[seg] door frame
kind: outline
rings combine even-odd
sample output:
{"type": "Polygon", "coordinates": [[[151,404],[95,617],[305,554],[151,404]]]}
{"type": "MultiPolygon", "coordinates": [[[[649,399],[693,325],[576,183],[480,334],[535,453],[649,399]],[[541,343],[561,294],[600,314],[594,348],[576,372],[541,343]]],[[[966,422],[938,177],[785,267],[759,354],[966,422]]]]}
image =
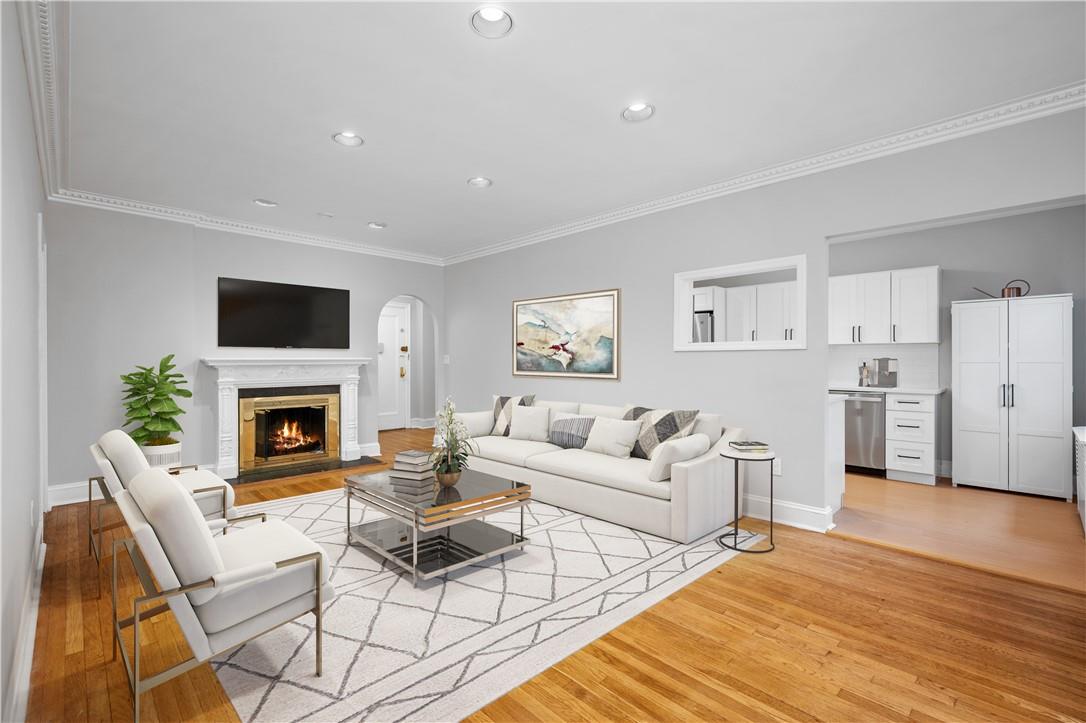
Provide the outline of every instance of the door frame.
{"type": "MultiPolygon", "coordinates": [[[[404,423],[403,429],[411,429],[411,411],[412,407],[411,388],[413,380],[411,376],[411,341],[412,337],[411,314],[414,299],[409,298],[397,297],[390,300],[383,305],[379,313],[378,326],[380,322],[380,317],[389,307],[399,309],[404,313],[404,334],[407,340],[408,352],[405,367],[407,371],[406,383],[400,383],[403,387],[404,405],[403,415],[404,423]]],[[[378,429],[380,432],[380,379],[378,379],[377,391],[378,401],[378,429]]],[[[394,350],[397,357],[400,353],[398,348],[394,350]]],[[[382,361],[379,355],[378,366],[382,361]]],[[[380,374],[380,367],[377,372],[380,374]]]]}

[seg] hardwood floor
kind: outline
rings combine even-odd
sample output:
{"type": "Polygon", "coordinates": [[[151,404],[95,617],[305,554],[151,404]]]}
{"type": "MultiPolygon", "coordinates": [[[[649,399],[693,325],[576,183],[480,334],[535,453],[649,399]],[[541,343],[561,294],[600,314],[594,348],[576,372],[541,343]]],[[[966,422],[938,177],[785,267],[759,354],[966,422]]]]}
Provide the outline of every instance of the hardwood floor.
{"type": "MultiPolygon", "coordinates": [[[[735,719],[740,720],[1086,720],[1086,595],[1067,592],[855,542],[778,526],[774,554],[737,557],[474,714],[474,721],[735,719]]],[[[126,720],[130,717],[131,699],[120,663],[111,661],[108,559],[99,571],[85,549],[85,504],[52,509],[46,518],[47,549],[28,714],[30,721],[126,720]]],[[[238,720],[213,672],[205,664],[143,696],[143,720],[238,720]]],[[[248,485],[237,490],[239,505],[339,487],[343,475],[324,473],[248,485]]],[[[151,674],[185,658],[189,653],[171,616],[165,614],[146,626],[144,654],[151,674]]],[[[387,460],[395,450],[429,444],[428,432],[382,432],[381,445],[387,460]]],[[[136,582],[127,572],[121,580],[125,595],[135,591],[136,582]]]]}
{"type": "Polygon", "coordinates": [[[947,479],[933,487],[850,473],[846,475],[845,507],[837,514],[832,535],[867,541],[1046,584],[1086,593],[1086,542],[1075,505],[1061,500],[967,487],[954,488],[947,479]]]}

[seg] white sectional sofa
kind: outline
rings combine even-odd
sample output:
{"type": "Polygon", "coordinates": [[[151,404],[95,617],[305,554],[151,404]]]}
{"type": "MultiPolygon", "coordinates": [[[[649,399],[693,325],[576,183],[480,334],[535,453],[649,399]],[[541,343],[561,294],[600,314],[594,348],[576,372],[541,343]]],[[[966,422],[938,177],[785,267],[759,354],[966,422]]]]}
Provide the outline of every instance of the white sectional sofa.
{"type": "MultiPolygon", "coordinates": [[[[469,462],[472,469],[532,485],[533,499],[680,542],[690,542],[735,520],[733,505],[733,465],[724,463],[718,452],[732,440],[742,439],[743,428],[724,428],[720,415],[699,413],[690,436],[706,435],[709,448],[695,457],[670,464],[670,479],[655,481],[649,477],[661,478],[660,447],[652,454],[653,460],[633,457],[620,458],[581,449],[564,449],[549,442],[490,435],[494,424],[493,410],[457,414],[467,427],[476,449],[469,462]]],[[[545,406],[556,412],[621,419],[627,407],[536,400],[533,406],[545,406]]],[[[705,443],[698,439],[699,449],[705,450],[705,443]]]]}

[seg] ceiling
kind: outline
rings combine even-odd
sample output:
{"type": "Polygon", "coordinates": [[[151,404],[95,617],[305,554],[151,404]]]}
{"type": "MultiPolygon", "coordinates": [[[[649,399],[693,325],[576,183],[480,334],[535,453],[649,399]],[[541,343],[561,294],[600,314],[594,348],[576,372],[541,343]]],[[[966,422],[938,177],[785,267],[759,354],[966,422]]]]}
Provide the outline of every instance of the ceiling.
{"type": "Polygon", "coordinates": [[[384,248],[407,257],[449,261],[516,239],[546,238],[547,230],[824,152],[1086,79],[1083,3],[506,4],[515,21],[513,33],[499,40],[482,39],[468,25],[475,3],[281,3],[81,2],[67,7],[66,28],[54,34],[67,58],[57,82],[63,155],[59,183],[65,189],[352,245],[384,248]],[[654,103],[658,113],[645,123],[624,123],[619,112],[639,99],[654,103]],[[330,136],[341,129],[356,130],[366,141],[359,149],[336,145],[330,136]],[[495,185],[482,191],[465,183],[472,176],[492,177],[495,185]],[[273,199],[278,207],[258,207],[254,198],[273,199]],[[369,221],[388,223],[385,230],[370,230],[369,221]]]}

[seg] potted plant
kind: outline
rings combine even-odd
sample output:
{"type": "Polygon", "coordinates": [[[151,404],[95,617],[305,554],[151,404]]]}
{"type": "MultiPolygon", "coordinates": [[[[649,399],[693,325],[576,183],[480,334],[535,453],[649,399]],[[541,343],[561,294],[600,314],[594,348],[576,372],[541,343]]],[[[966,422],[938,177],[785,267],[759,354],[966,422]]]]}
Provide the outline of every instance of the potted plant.
{"type": "Polygon", "coordinates": [[[466,425],[456,416],[455,405],[451,398],[447,398],[436,420],[435,441],[435,448],[431,456],[431,460],[437,481],[444,487],[451,487],[457,483],[463,469],[467,468],[469,455],[475,449],[466,425]]]}
{"type": "Polygon", "coordinates": [[[126,412],[123,427],[133,423],[138,426],[128,433],[140,446],[151,465],[180,464],[181,442],[170,435],[184,431],[175,417],[185,413],[175,401],[175,397],[191,398],[192,392],[182,387],[188,383],[183,374],[174,372],[173,353],[161,359],[156,367],[137,366],[136,371],[120,376],[126,388],[123,402],[126,412]]]}

